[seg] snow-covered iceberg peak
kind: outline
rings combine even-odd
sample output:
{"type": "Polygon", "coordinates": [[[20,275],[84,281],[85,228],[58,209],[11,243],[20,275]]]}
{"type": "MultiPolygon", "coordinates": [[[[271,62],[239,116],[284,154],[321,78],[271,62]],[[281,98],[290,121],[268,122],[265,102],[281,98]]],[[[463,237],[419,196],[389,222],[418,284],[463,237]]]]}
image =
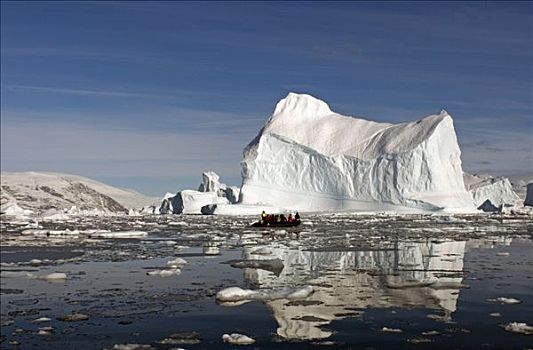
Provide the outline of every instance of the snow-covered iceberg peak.
{"type": "Polygon", "coordinates": [[[464,188],[459,148],[451,116],[445,111],[414,122],[398,124],[380,123],[333,113],[326,103],[311,96],[291,93],[277,104],[274,113],[251,143],[246,147],[242,164],[243,186],[241,192],[241,202],[245,204],[266,204],[302,210],[339,210],[346,209],[375,210],[413,208],[428,210],[447,209],[473,210],[471,197],[464,188]]]}
{"type": "Polygon", "coordinates": [[[294,118],[302,119],[323,116],[333,114],[327,103],[312,96],[304,94],[298,94],[290,92],[287,97],[279,101],[276,106],[273,116],[279,117],[286,115],[290,115],[294,118]]]}

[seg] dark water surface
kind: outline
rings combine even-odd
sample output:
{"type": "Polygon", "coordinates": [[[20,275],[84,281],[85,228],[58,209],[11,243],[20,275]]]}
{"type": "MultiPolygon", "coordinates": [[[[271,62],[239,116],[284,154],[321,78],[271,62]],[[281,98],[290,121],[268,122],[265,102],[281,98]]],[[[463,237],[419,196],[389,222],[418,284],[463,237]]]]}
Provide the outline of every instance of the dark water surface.
{"type": "Polygon", "coordinates": [[[533,349],[533,336],[507,331],[503,326],[513,321],[533,325],[533,242],[531,217],[495,216],[407,216],[331,214],[306,217],[300,228],[291,230],[251,229],[248,225],[254,219],[195,216],[80,218],[67,222],[44,222],[40,226],[2,222],[1,349],[110,349],[117,344],[145,344],[157,349],[231,349],[235,348],[290,349],[326,348],[367,349],[411,348],[416,349],[533,349]],[[269,292],[312,285],[313,293],[303,298],[258,300],[230,306],[216,302],[215,293],[234,286],[269,292]],[[145,237],[122,239],[94,239],[94,229],[148,232],[145,237]],[[196,344],[165,344],[163,340],[175,332],[197,332],[201,341],[196,344]],[[256,344],[244,346],[222,343],[223,333],[241,333],[256,339],[256,344]],[[178,257],[188,261],[176,274],[165,277],[146,274],[151,271],[168,270],[167,262],[178,257]],[[89,319],[76,322],[61,321],[56,318],[73,313],[88,315],[89,319]],[[54,272],[66,273],[67,279],[51,281],[41,277],[54,272]],[[32,323],[40,317],[48,317],[52,321],[32,323]]]}

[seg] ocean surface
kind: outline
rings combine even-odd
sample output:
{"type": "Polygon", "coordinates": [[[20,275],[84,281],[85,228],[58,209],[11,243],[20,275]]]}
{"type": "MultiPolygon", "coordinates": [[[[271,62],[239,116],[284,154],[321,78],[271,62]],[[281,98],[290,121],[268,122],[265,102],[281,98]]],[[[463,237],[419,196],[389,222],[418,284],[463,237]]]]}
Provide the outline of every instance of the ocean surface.
{"type": "Polygon", "coordinates": [[[1,220],[1,349],[121,349],[121,343],[131,345],[122,349],[328,349],[522,349],[533,348],[533,335],[528,334],[527,325],[533,326],[533,224],[530,216],[476,215],[461,216],[365,214],[341,213],[304,216],[299,228],[273,229],[251,228],[254,217],[181,216],[105,217],[81,217],[63,222],[17,223],[1,220]],[[217,293],[231,286],[260,292],[253,300],[240,300],[230,303],[217,300],[217,293]],[[254,345],[224,344],[222,334],[241,333],[255,339],[254,345]],[[129,238],[98,238],[98,230],[113,232],[131,231],[129,238]],[[288,293],[311,285],[312,293],[298,297],[287,297],[288,293]],[[82,314],[81,321],[65,320],[65,315],[82,314]],[[174,267],[167,263],[178,257],[187,261],[174,267]],[[64,273],[66,278],[49,279],[51,273],[64,273]]]}

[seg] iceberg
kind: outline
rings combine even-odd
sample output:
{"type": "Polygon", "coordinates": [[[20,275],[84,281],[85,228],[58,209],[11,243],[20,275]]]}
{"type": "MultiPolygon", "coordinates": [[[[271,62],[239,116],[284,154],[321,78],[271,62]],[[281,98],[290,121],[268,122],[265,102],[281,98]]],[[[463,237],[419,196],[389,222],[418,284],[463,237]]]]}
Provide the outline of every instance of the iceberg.
{"type": "Polygon", "coordinates": [[[203,180],[202,184],[200,184],[198,191],[201,192],[217,192],[223,188],[225,188],[225,185],[221,184],[219,180],[220,179],[219,175],[212,171],[207,171],[202,174],[202,180],[203,180]]]}
{"type": "Polygon", "coordinates": [[[466,188],[472,195],[475,207],[484,211],[498,211],[505,206],[515,206],[521,198],[514,192],[511,182],[507,178],[503,177],[493,178],[489,176],[484,176],[464,174],[464,179],[466,188]]]}
{"type": "Polygon", "coordinates": [[[171,193],[167,193],[164,197],[159,210],[160,214],[167,214],[171,213],[178,214],[212,214],[218,205],[222,206],[237,202],[239,195],[239,188],[220,183],[218,174],[212,171],[207,171],[202,174],[202,182],[197,191],[193,190],[184,190],[180,191],[175,195],[171,193]]]}
{"type": "Polygon", "coordinates": [[[533,183],[529,183],[527,186],[527,192],[526,197],[524,202],[524,206],[532,206],[533,208],[533,183]]]}
{"type": "Polygon", "coordinates": [[[459,146],[455,132],[452,117],[445,111],[414,122],[398,124],[379,123],[358,118],[344,116],[331,111],[326,103],[309,95],[291,93],[278,103],[272,115],[257,135],[245,149],[242,164],[242,184],[239,204],[279,206],[299,211],[374,210],[416,211],[420,210],[473,211],[472,198],[465,188],[463,180],[459,146]]]}

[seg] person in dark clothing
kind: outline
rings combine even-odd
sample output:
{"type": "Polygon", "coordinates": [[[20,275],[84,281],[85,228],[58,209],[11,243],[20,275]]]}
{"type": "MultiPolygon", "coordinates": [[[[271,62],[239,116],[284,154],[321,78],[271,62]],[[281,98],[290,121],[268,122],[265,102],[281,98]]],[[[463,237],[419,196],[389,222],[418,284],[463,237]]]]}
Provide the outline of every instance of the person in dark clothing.
{"type": "Polygon", "coordinates": [[[295,217],[294,217],[296,221],[299,221],[300,220],[300,216],[298,212],[296,212],[295,215],[295,217]]]}
{"type": "Polygon", "coordinates": [[[287,219],[283,213],[282,215],[281,213],[280,218],[281,223],[286,223],[287,221],[287,219]]]}

